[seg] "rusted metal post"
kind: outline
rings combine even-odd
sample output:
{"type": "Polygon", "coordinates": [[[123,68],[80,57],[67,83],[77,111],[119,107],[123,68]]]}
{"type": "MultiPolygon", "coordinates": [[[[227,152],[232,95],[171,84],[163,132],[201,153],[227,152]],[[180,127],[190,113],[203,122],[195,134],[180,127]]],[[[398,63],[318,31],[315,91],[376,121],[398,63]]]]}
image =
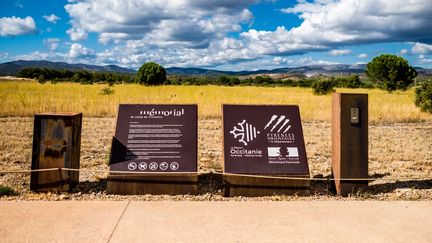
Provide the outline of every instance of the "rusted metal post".
{"type": "Polygon", "coordinates": [[[356,180],[354,179],[368,178],[368,94],[356,94],[334,93],[332,97],[332,171],[335,179],[336,191],[338,195],[346,196],[351,193],[355,193],[360,189],[367,187],[368,180],[356,180]],[[347,178],[355,180],[339,180],[341,179],[347,178]]]}

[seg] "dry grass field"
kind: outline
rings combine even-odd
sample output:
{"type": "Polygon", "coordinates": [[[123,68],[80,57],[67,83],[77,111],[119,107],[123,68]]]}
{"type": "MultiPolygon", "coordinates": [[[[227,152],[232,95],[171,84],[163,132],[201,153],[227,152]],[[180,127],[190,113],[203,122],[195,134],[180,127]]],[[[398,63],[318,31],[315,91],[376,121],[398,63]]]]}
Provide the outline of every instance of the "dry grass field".
{"type": "MultiPolygon", "coordinates": [[[[296,104],[300,106],[311,177],[329,177],[331,169],[331,151],[330,96],[313,96],[310,89],[298,88],[224,87],[214,86],[177,86],[147,87],[135,85],[116,85],[114,95],[105,95],[99,94],[104,85],[52,84],[41,85],[34,82],[0,82],[0,170],[28,170],[31,166],[31,155],[33,120],[33,113],[48,111],[80,111],[84,113],[81,152],[81,168],[88,170],[80,172],[80,184],[76,192],[65,195],[30,193],[29,188],[30,178],[28,174],[0,173],[0,185],[8,185],[20,193],[10,197],[1,197],[2,200],[38,200],[42,199],[53,200],[69,199],[76,200],[98,199],[119,200],[127,198],[141,200],[245,200],[241,198],[227,199],[222,197],[218,187],[213,194],[208,191],[197,197],[130,196],[106,195],[105,187],[108,156],[115,127],[115,115],[118,103],[197,103],[199,107],[199,172],[212,171],[221,172],[223,163],[222,158],[222,136],[220,114],[220,104],[225,103],[264,104],[296,104]]],[[[413,104],[413,90],[388,94],[378,90],[337,90],[343,91],[368,93],[371,122],[369,129],[369,175],[378,180],[371,182],[368,191],[354,196],[350,199],[403,200],[432,200],[432,116],[421,112],[413,104]]],[[[317,182],[312,184],[312,196],[305,198],[280,196],[246,200],[335,200],[336,198],[328,194],[326,182],[317,182]]]]}
{"type": "MultiPolygon", "coordinates": [[[[32,116],[36,113],[49,111],[76,112],[82,112],[87,117],[115,117],[119,103],[163,104],[167,103],[188,104],[198,104],[200,117],[220,117],[221,104],[288,104],[299,105],[302,119],[306,121],[323,121],[330,122],[331,96],[314,96],[310,88],[264,87],[236,87],[214,86],[164,86],[150,87],[134,84],[127,84],[117,85],[112,88],[116,91],[111,95],[103,95],[101,90],[107,86],[101,84],[89,85],[83,85],[71,83],[46,84],[42,85],[34,81],[0,81],[0,116],[32,116]]],[[[373,89],[337,89],[338,92],[369,93],[369,116],[371,122],[401,122],[428,121],[432,120],[432,116],[421,112],[413,103],[414,91],[396,92],[390,94],[384,91],[373,89]]]]}

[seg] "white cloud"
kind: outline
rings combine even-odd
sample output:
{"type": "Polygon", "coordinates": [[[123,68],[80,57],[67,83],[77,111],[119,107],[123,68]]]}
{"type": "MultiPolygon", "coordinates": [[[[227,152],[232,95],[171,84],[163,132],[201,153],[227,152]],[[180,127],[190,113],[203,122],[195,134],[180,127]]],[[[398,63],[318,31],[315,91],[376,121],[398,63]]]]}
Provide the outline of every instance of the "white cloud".
{"type": "Polygon", "coordinates": [[[28,34],[32,34],[36,32],[36,25],[32,17],[29,16],[25,18],[21,18],[13,16],[14,17],[4,17],[0,18],[0,36],[16,36],[28,34]]]}
{"type": "Polygon", "coordinates": [[[38,52],[40,51],[36,51],[28,54],[19,55],[14,58],[17,60],[47,60],[50,55],[48,54],[50,53],[38,52]]]}
{"type": "Polygon", "coordinates": [[[277,57],[273,58],[273,64],[279,65],[283,64],[281,65],[286,64],[293,64],[294,62],[293,60],[285,58],[280,57],[277,57]]]}
{"type": "Polygon", "coordinates": [[[364,53],[360,54],[359,53],[358,58],[367,58],[370,56],[368,54],[364,53]]]}
{"type": "MultiPolygon", "coordinates": [[[[266,65],[311,65],[334,64],[329,61],[306,58],[295,61],[285,58],[290,55],[303,54],[314,51],[327,51],[332,55],[344,55],[353,54],[348,50],[341,49],[351,45],[375,43],[407,41],[421,43],[432,43],[432,37],[432,5],[429,0],[395,0],[391,1],[381,0],[332,0],[298,1],[294,7],[281,10],[285,13],[298,15],[302,22],[299,26],[289,29],[281,25],[273,31],[265,31],[257,29],[242,30],[242,25],[247,25],[253,22],[253,16],[249,9],[257,0],[166,0],[162,1],[140,0],[127,1],[115,0],[70,0],[65,8],[71,19],[71,27],[67,32],[73,42],[86,39],[91,32],[97,34],[100,43],[108,45],[107,49],[99,53],[91,51],[86,60],[92,58],[98,64],[117,64],[130,67],[139,67],[144,61],[155,61],[167,66],[195,66],[231,69],[246,67],[266,68],[266,65]],[[236,38],[230,37],[232,32],[237,32],[236,38]]],[[[368,54],[362,53],[357,58],[369,58],[368,54]]]]}
{"type": "Polygon", "coordinates": [[[17,55],[12,57],[13,60],[41,60],[60,61],[68,61],[67,56],[66,54],[55,52],[42,52],[37,51],[27,54],[17,55]]]}
{"type": "Polygon", "coordinates": [[[44,43],[47,47],[49,51],[54,51],[58,48],[60,41],[60,39],[54,38],[48,38],[43,40],[44,43]]]}
{"type": "Polygon", "coordinates": [[[70,48],[69,52],[68,57],[72,59],[82,59],[91,58],[95,56],[95,55],[94,51],[83,46],[77,43],[73,43],[70,48]]]}
{"type": "Polygon", "coordinates": [[[55,22],[56,24],[59,19],[60,21],[60,17],[59,17],[54,14],[50,14],[52,15],[44,15],[43,18],[47,21],[55,24],[55,22]]]}
{"type": "Polygon", "coordinates": [[[193,0],[137,1],[105,0],[87,0],[68,3],[65,7],[71,18],[72,27],[68,32],[73,39],[73,33],[81,32],[80,38],[84,38],[84,33],[93,32],[98,33],[101,42],[106,43],[112,40],[126,40],[139,39],[162,46],[180,45],[193,48],[206,48],[212,39],[225,37],[226,33],[241,31],[241,23],[246,23],[252,19],[252,13],[246,8],[256,0],[224,0],[220,1],[202,0],[193,0]]]}
{"type": "Polygon", "coordinates": [[[425,44],[421,43],[415,43],[413,47],[412,48],[412,52],[416,54],[432,54],[432,45],[425,44]]]}
{"type": "Polygon", "coordinates": [[[432,28],[432,24],[430,12],[432,11],[432,5],[429,0],[412,0],[408,3],[404,0],[387,1],[385,0],[343,0],[339,1],[326,1],[304,2],[299,3],[291,8],[281,10],[286,13],[299,15],[303,22],[300,26],[290,30],[293,39],[308,43],[318,43],[329,46],[341,44],[348,44],[369,43],[391,41],[408,41],[418,39],[431,39],[432,35],[428,30],[432,28]]]}
{"type": "Polygon", "coordinates": [[[9,55],[9,53],[5,52],[4,53],[0,52],[0,59],[3,59],[8,57],[9,55]]]}
{"type": "Polygon", "coordinates": [[[333,50],[328,53],[332,56],[341,56],[348,55],[352,52],[350,51],[352,50],[346,49],[341,50],[343,49],[339,50],[333,50]]]}
{"type": "Polygon", "coordinates": [[[432,63],[432,59],[426,57],[426,56],[422,54],[418,56],[418,61],[421,63],[432,63]]]}
{"type": "Polygon", "coordinates": [[[404,49],[400,50],[399,54],[401,55],[405,55],[409,52],[408,51],[407,49],[404,49]]]}
{"type": "Polygon", "coordinates": [[[66,31],[69,35],[71,40],[73,41],[77,41],[84,40],[86,39],[88,35],[87,32],[82,29],[72,28],[66,31]]]}
{"type": "Polygon", "coordinates": [[[309,66],[320,65],[327,65],[338,64],[340,63],[328,61],[322,60],[316,60],[311,57],[303,57],[296,61],[297,65],[309,66]]]}

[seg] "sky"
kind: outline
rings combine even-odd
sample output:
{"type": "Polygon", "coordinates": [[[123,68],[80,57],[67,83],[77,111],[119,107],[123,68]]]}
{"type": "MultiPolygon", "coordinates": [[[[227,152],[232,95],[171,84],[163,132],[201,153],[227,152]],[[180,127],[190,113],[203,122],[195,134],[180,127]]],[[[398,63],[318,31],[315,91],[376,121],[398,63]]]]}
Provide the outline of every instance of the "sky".
{"type": "Polygon", "coordinates": [[[261,0],[0,0],[0,63],[17,60],[42,60],[103,65],[115,64],[123,67],[137,69],[145,62],[154,61],[166,67],[196,67],[236,71],[333,64],[366,64],[379,54],[387,53],[401,56],[407,59],[412,66],[432,68],[432,0],[299,0],[295,1],[261,0]]]}

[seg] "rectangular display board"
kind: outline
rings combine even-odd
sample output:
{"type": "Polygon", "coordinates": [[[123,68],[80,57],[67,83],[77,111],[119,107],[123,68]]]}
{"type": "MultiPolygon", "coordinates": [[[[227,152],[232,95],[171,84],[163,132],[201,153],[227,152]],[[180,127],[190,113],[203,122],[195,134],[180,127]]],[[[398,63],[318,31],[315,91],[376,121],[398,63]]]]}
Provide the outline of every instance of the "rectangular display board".
{"type": "Polygon", "coordinates": [[[223,105],[223,124],[224,146],[224,170],[226,173],[290,175],[309,175],[309,170],[305,148],[302,128],[298,106],[290,105],[278,105],[274,106],[266,105],[223,105]]]}
{"type": "Polygon", "coordinates": [[[113,140],[110,162],[110,171],[116,171],[141,172],[197,172],[197,105],[150,105],[120,104],[118,114],[115,136],[113,140]]]}

